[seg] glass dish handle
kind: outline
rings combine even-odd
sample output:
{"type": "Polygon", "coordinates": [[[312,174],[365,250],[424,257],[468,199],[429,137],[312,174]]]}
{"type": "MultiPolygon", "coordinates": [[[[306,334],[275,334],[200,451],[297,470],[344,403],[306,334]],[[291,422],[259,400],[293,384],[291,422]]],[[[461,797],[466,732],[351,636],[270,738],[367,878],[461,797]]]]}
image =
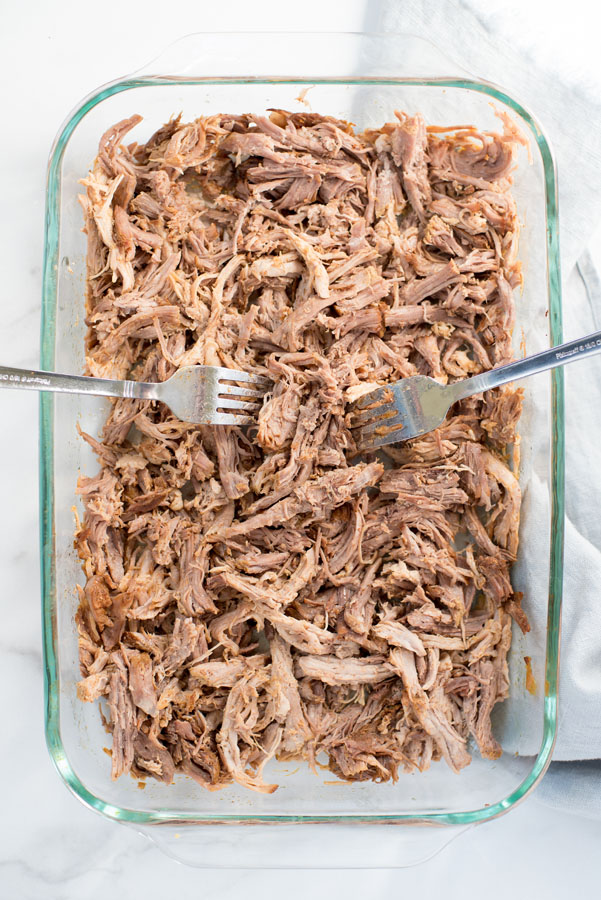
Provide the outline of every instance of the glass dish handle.
{"type": "Polygon", "coordinates": [[[139,830],[167,855],[179,862],[193,867],[235,869],[239,868],[268,869],[308,868],[315,869],[354,868],[358,869],[405,868],[420,864],[432,858],[451,842],[473,826],[469,825],[436,826],[426,825],[360,825],[302,824],[280,825],[161,825],[139,830]]]}
{"type": "Polygon", "coordinates": [[[155,80],[200,79],[234,81],[239,78],[245,80],[298,79],[304,82],[317,82],[322,78],[339,78],[345,81],[356,78],[406,78],[415,79],[458,78],[475,79],[474,75],[448,53],[430,40],[410,33],[319,33],[201,32],[187,35],[168,45],[154,58],[132,74],[130,78],[155,80]],[[250,44],[253,51],[252,66],[248,66],[250,44]]]}

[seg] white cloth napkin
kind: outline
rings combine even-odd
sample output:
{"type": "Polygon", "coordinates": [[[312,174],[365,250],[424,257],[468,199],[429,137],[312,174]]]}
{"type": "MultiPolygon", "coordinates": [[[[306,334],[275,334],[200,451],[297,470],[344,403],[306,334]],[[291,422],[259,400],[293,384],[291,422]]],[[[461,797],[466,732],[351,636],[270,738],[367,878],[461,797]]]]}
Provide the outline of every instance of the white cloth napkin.
{"type": "MultiPolygon", "coordinates": [[[[549,52],[544,31],[525,27],[523,17],[508,3],[481,4],[474,0],[434,3],[424,0],[382,0],[378,9],[371,4],[368,25],[374,30],[410,33],[430,39],[474,74],[502,85],[534,113],[544,127],[554,150],[558,169],[564,324],[565,341],[601,329],[601,282],[585,246],[601,217],[601,66],[596,79],[594,69],[578,58],[549,52]]],[[[566,527],[563,613],[558,736],[554,760],[592,760],[601,758],[601,414],[601,357],[566,367],[566,527]]],[[[554,763],[537,796],[551,805],[562,805],[594,815],[601,815],[601,764],[571,765],[554,763]]]]}

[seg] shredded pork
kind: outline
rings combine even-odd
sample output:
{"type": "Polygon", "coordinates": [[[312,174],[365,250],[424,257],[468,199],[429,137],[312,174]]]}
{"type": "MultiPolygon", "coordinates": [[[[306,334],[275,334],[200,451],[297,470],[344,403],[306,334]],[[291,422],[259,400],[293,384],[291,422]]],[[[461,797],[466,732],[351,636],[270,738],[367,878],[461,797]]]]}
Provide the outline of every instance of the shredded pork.
{"type": "Polygon", "coordinates": [[[276,110],[264,115],[216,115],[187,124],[173,118],[144,144],[123,144],[140,117],[123,120],[104,134],[82,198],[88,243],[87,364],[90,375],[162,382],[185,364],[216,364],[259,373],[274,381],[254,428],[200,427],[180,422],[160,403],[117,399],[99,440],[84,434],[98,456],[101,472],[78,482],[85,513],[75,539],[85,574],[78,615],[83,701],[105,698],[113,738],[112,775],[150,776],[169,783],[179,771],[211,790],[235,782],[262,793],[276,790],[261,775],[271,757],[309,761],[325,753],[330,767],[341,779],[386,781],[443,757],[454,772],[469,764],[472,740],[486,758],[502,753],[491,729],[491,711],[507,694],[511,617],[529,627],[508,574],[518,548],[520,487],[505,458],[520,414],[521,393],[507,387],[459,402],[438,431],[358,460],[347,416],[349,402],[373,387],[421,372],[447,384],[512,359],[513,290],[519,283],[518,222],[510,185],[517,130],[506,120],[502,134],[427,127],[422,117],[402,114],[379,130],[357,134],[349,124],[323,115],[276,110]]]}

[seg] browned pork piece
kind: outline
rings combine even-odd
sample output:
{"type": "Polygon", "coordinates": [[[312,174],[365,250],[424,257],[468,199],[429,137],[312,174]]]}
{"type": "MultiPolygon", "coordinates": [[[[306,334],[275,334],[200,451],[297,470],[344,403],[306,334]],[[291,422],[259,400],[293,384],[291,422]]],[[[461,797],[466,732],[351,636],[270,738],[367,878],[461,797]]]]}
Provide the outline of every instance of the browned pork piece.
{"type": "Polygon", "coordinates": [[[471,743],[487,758],[501,754],[490,723],[494,705],[507,696],[511,617],[529,627],[509,574],[518,550],[520,487],[504,451],[516,439],[521,393],[507,387],[458,403],[438,431],[389,449],[381,458],[358,459],[347,416],[349,403],[372,387],[421,373],[449,383],[512,359],[513,289],[520,284],[518,222],[510,187],[517,132],[508,120],[500,134],[428,127],[420,115],[398,114],[396,122],[359,134],[346,122],[318,114],[271,110],[266,116],[221,114],[186,123],[175,117],[143,143],[131,142],[139,115],[120,122],[104,134],[82,198],[87,236],[87,368],[91,375],[162,382],[183,365],[217,364],[266,375],[273,383],[254,428],[201,427],[178,421],[161,403],[115,400],[100,438],[83,435],[97,454],[101,471],[78,482],[85,514],[75,536],[84,574],[77,617],[82,678],[77,690],[82,701],[104,698],[113,739],[112,775],[150,776],[168,783],[181,772],[211,791],[235,782],[255,791],[272,792],[261,772],[272,758],[315,760],[324,751],[334,772],[342,779],[386,781],[442,758],[456,772],[469,763],[471,743]]]}

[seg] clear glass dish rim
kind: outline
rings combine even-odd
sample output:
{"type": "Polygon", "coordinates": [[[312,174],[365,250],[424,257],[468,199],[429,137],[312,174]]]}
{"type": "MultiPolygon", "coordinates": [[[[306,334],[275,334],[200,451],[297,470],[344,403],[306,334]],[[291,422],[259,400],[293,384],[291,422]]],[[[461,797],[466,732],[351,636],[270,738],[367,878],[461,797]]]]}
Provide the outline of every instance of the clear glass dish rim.
{"type": "MultiPolygon", "coordinates": [[[[40,393],[40,449],[39,472],[40,520],[40,554],[42,594],[42,633],[44,666],[45,734],[50,757],[66,785],[84,804],[111,819],[138,826],[223,824],[300,824],[321,823],[466,825],[483,822],[505,813],[532,791],[550,764],[557,726],[557,698],[564,542],[564,388],[562,369],[552,371],[551,416],[551,537],[542,744],[531,770],[519,787],[502,800],[483,808],[451,813],[441,812],[358,815],[216,815],[199,817],[197,813],[165,809],[149,812],[114,805],[91,793],[72,769],[61,739],[58,681],[56,606],[53,461],[53,394],[40,393]]],[[[550,337],[553,344],[562,343],[562,317],[556,168],[551,148],[538,121],[521,103],[492,82],[466,77],[269,77],[138,76],[134,75],[106,84],[85,98],[62,125],[51,150],[47,178],[41,324],[41,369],[53,370],[55,354],[57,283],[60,219],[61,167],[64,152],[73,131],[89,110],[107,98],[132,88],[203,84],[208,85],[283,84],[405,85],[460,88],[482,93],[507,105],[527,126],[539,148],[543,164],[545,194],[550,337]]]]}

